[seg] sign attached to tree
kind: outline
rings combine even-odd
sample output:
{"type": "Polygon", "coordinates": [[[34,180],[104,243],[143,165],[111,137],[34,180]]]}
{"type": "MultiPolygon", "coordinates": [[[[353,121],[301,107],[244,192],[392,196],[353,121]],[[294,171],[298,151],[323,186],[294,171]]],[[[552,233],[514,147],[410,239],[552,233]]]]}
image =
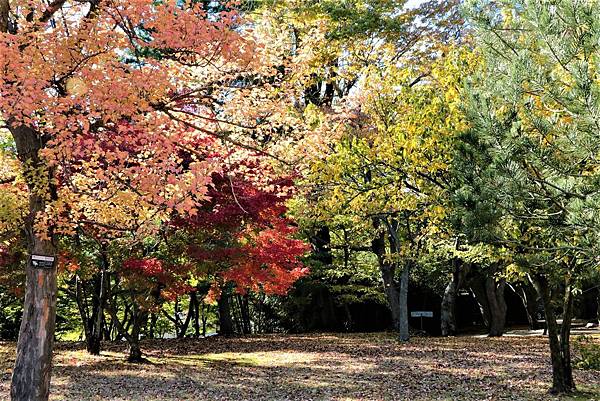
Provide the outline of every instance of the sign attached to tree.
{"type": "Polygon", "coordinates": [[[31,264],[33,268],[42,269],[51,269],[54,267],[55,257],[53,256],[49,256],[31,254],[31,264]]]}
{"type": "Polygon", "coordinates": [[[425,317],[432,318],[433,316],[433,312],[431,311],[415,311],[411,312],[411,317],[425,317]]]}

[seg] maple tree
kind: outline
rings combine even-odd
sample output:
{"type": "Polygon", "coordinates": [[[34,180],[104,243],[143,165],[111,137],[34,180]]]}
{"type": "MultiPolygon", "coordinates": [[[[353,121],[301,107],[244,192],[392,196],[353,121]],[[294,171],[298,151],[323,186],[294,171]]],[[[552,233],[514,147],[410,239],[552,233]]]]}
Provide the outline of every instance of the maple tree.
{"type": "MultiPolygon", "coordinates": [[[[156,2],[148,1],[74,2],[58,0],[51,3],[2,0],[0,10],[0,110],[13,139],[29,195],[29,210],[23,223],[30,254],[56,256],[56,234],[71,234],[74,221],[69,220],[70,200],[84,193],[106,205],[113,196],[125,196],[132,202],[142,199],[167,215],[170,210],[189,211],[204,196],[212,169],[210,161],[196,159],[193,148],[190,163],[183,170],[176,155],[188,143],[208,134],[220,134],[210,92],[216,84],[247,68],[253,57],[252,42],[243,38],[239,30],[232,29],[242,22],[231,8],[209,15],[201,3],[156,2]],[[114,192],[105,185],[111,181],[114,192]]],[[[48,399],[56,300],[56,269],[36,269],[28,262],[24,316],[13,377],[12,399],[48,399]]],[[[160,215],[148,215],[147,220],[160,220],[160,215]]]]}
{"type": "MultiPolygon", "coordinates": [[[[208,193],[209,199],[195,216],[174,223],[191,234],[189,256],[201,263],[203,269],[213,277],[213,285],[208,298],[219,298],[220,307],[228,308],[229,296],[229,283],[233,284],[240,295],[250,292],[277,295],[286,294],[293,283],[308,272],[299,259],[308,251],[307,245],[301,240],[294,238],[297,230],[292,221],[285,216],[287,209],[286,203],[294,193],[293,181],[289,177],[281,176],[261,158],[246,158],[227,165],[222,172],[213,174],[211,186],[208,193]]],[[[230,316],[227,309],[220,312],[222,334],[231,334],[230,316]]]]}

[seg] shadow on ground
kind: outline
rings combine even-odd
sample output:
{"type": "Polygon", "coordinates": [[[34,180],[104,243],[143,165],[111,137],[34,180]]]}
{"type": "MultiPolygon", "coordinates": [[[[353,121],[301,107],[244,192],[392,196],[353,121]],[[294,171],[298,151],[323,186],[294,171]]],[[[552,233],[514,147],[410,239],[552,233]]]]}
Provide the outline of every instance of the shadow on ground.
{"type": "MultiPolygon", "coordinates": [[[[552,399],[546,391],[550,377],[546,339],[537,337],[483,338],[468,337],[446,338],[417,338],[406,344],[399,343],[390,335],[322,335],[274,335],[232,339],[212,338],[201,340],[166,340],[145,342],[144,347],[151,364],[133,365],[123,362],[123,345],[106,345],[104,354],[99,357],[88,356],[79,344],[60,344],[56,358],[51,400],[269,400],[539,400],[552,399]]],[[[600,372],[576,371],[578,383],[600,383],[600,372]]],[[[7,397],[8,380],[4,375],[0,389],[2,398],[7,397]]],[[[0,357],[13,345],[5,344],[0,349],[0,357]]],[[[582,399],[594,399],[592,394],[582,399]]]]}

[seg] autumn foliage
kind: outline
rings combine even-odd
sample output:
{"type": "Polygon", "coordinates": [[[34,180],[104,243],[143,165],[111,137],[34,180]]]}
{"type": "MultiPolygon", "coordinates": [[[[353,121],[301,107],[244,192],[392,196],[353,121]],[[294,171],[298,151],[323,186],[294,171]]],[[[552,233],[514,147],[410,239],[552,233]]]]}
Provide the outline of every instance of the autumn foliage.
{"type": "MultiPolygon", "coordinates": [[[[215,266],[219,272],[217,281],[234,282],[239,293],[245,293],[249,290],[271,294],[285,294],[293,283],[308,272],[299,259],[309,250],[306,243],[294,237],[298,229],[291,220],[284,216],[287,210],[286,203],[294,193],[293,181],[288,177],[279,177],[271,166],[265,165],[261,158],[253,158],[227,166],[221,173],[213,173],[211,186],[207,194],[209,199],[194,216],[176,223],[183,228],[200,234],[205,239],[200,243],[195,243],[190,245],[192,257],[202,263],[215,266]]],[[[217,296],[219,291],[216,285],[210,296],[217,296]]]]}

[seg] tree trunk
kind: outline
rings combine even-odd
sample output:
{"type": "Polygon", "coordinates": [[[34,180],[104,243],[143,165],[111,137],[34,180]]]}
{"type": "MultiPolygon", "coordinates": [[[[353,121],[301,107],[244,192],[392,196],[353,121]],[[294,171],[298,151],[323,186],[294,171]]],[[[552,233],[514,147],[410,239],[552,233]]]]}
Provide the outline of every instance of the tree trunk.
{"type": "Polygon", "coordinates": [[[234,325],[231,313],[231,289],[229,284],[226,284],[223,289],[220,297],[218,301],[219,327],[219,334],[225,336],[230,336],[234,334],[234,325]]]}
{"type": "Polygon", "coordinates": [[[139,363],[146,362],[142,355],[140,344],[140,336],[141,330],[147,321],[148,313],[141,310],[142,309],[138,305],[134,303],[133,310],[131,335],[126,336],[129,346],[129,351],[128,362],[133,363],[139,363]]]}
{"type": "Polygon", "coordinates": [[[9,31],[9,13],[10,9],[9,0],[0,0],[0,33],[5,33],[9,31]]]}
{"type": "Polygon", "coordinates": [[[529,330],[537,330],[539,327],[537,316],[538,305],[537,294],[534,288],[528,283],[518,283],[520,284],[510,285],[514,293],[518,295],[522,302],[525,309],[528,321],[528,326],[529,330]]]}
{"type": "Polygon", "coordinates": [[[195,292],[191,292],[190,295],[188,310],[185,321],[184,322],[181,326],[181,328],[177,335],[178,338],[184,338],[187,332],[192,316],[194,312],[194,308],[195,306],[193,300],[195,296],[195,292]]]}
{"type": "Polygon", "coordinates": [[[495,337],[502,336],[505,330],[506,318],[506,309],[507,309],[504,296],[505,285],[506,283],[505,279],[500,279],[497,283],[494,277],[490,275],[485,280],[485,285],[486,293],[490,310],[490,316],[489,337],[495,337]]]}
{"type": "Polygon", "coordinates": [[[597,320],[599,325],[600,325],[600,287],[598,287],[597,290],[597,313],[596,311],[597,316],[597,320]]]}
{"type": "Polygon", "coordinates": [[[149,337],[153,339],[156,338],[157,334],[156,331],[156,326],[158,319],[158,315],[155,313],[151,313],[150,316],[150,322],[149,333],[149,337]]]}
{"type": "Polygon", "coordinates": [[[571,285],[567,282],[565,286],[565,291],[563,305],[563,321],[561,327],[560,337],[563,369],[565,380],[565,384],[570,391],[575,391],[575,386],[573,378],[570,348],[570,340],[571,324],[573,312],[573,294],[571,285]]]}
{"type": "Polygon", "coordinates": [[[251,334],[251,322],[249,304],[249,297],[247,293],[243,296],[238,294],[237,297],[238,302],[240,311],[241,319],[242,333],[246,335],[251,334]]]}
{"type": "Polygon", "coordinates": [[[470,269],[470,264],[463,263],[455,258],[452,262],[453,266],[453,270],[451,279],[444,292],[441,305],[441,310],[440,314],[441,318],[441,332],[442,336],[454,336],[457,332],[457,328],[455,312],[456,299],[458,292],[462,286],[466,276],[470,269]]]}
{"type": "Polygon", "coordinates": [[[409,275],[412,262],[407,262],[405,265],[401,274],[400,282],[399,299],[399,339],[402,341],[408,341],[410,337],[409,333],[408,314],[408,293],[409,275]]]}
{"type": "Polygon", "coordinates": [[[470,280],[469,287],[479,307],[484,324],[488,328],[490,327],[491,319],[491,314],[489,305],[485,289],[482,278],[478,276],[470,280]]]}
{"type": "Polygon", "coordinates": [[[575,387],[572,375],[569,342],[572,308],[572,293],[569,285],[566,286],[564,302],[566,319],[563,319],[563,327],[560,334],[556,318],[556,315],[551,288],[546,278],[542,276],[538,276],[532,281],[541,298],[544,306],[546,325],[548,332],[550,351],[552,366],[553,383],[550,391],[553,393],[568,393],[574,391],[575,387]]]}
{"type": "Polygon", "coordinates": [[[485,325],[488,329],[489,336],[493,337],[502,335],[505,329],[506,319],[506,311],[507,309],[504,294],[506,283],[504,279],[496,281],[493,275],[494,271],[487,271],[482,274],[478,274],[470,280],[469,285],[479,305],[485,325]]]}
{"type": "Polygon", "coordinates": [[[92,318],[90,322],[91,326],[89,332],[89,338],[86,338],[87,350],[91,355],[100,355],[101,347],[101,343],[104,320],[104,309],[106,300],[107,286],[108,285],[107,280],[108,260],[105,252],[101,251],[101,271],[94,276],[94,295],[92,304],[93,308],[92,318]]]}
{"type": "Polygon", "coordinates": [[[208,315],[208,306],[203,303],[202,304],[202,318],[201,316],[202,324],[202,337],[205,338],[206,336],[206,330],[208,315]]]}
{"type": "Polygon", "coordinates": [[[320,262],[324,265],[329,265],[333,263],[333,258],[330,245],[331,241],[330,232],[329,227],[323,226],[318,228],[314,234],[310,239],[313,249],[313,255],[314,259],[320,262]]]}
{"type": "MultiPolygon", "coordinates": [[[[51,268],[38,268],[33,266],[29,256],[26,268],[26,289],[22,321],[18,341],[16,359],[12,377],[11,390],[11,399],[17,401],[48,400],[51,374],[51,364],[56,314],[57,272],[55,263],[51,268]]],[[[34,225],[37,214],[44,211],[46,207],[46,199],[56,199],[55,189],[49,184],[52,180],[52,174],[39,157],[39,150],[43,147],[42,139],[37,132],[24,126],[11,129],[19,158],[27,170],[46,171],[46,175],[37,181],[26,178],[29,189],[29,214],[25,222],[24,229],[30,254],[55,257],[57,251],[52,232],[47,233],[48,239],[35,232],[34,225]]]]}
{"type": "Polygon", "coordinates": [[[75,275],[75,297],[83,328],[86,342],[86,348],[88,340],[91,336],[91,326],[90,322],[89,311],[87,307],[86,298],[84,292],[84,288],[85,284],[82,284],[81,278],[77,275],[75,275]]]}
{"type": "MultiPolygon", "coordinates": [[[[387,301],[391,314],[393,326],[395,330],[399,330],[400,302],[400,293],[398,284],[395,279],[395,273],[396,265],[386,258],[385,239],[385,234],[381,231],[372,242],[372,251],[377,257],[379,267],[381,274],[387,301]]],[[[377,229],[379,227],[379,223],[374,220],[374,225],[377,229]]]]}
{"type": "Polygon", "coordinates": [[[191,302],[193,302],[194,306],[194,317],[193,315],[194,321],[193,323],[194,327],[194,337],[197,338],[200,336],[200,326],[199,322],[200,316],[200,307],[198,298],[196,292],[194,292],[190,295],[191,297],[191,302]]]}
{"type": "Polygon", "coordinates": [[[106,309],[111,317],[111,320],[117,330],[119,339],[125,338],[128,343],[129,351],[128,362],[135,363],[145,362],[141,349],[139,341],[139,337],[142,325],[142,321],[147,320],[148,313],[140,311],[138,306],[134,303],[130,323],[132,327],[131,334],[129,332],[129,327],[124,327],[122,323],[119,320],[116,309],[112,303],[107,303],[106,309]]]}

